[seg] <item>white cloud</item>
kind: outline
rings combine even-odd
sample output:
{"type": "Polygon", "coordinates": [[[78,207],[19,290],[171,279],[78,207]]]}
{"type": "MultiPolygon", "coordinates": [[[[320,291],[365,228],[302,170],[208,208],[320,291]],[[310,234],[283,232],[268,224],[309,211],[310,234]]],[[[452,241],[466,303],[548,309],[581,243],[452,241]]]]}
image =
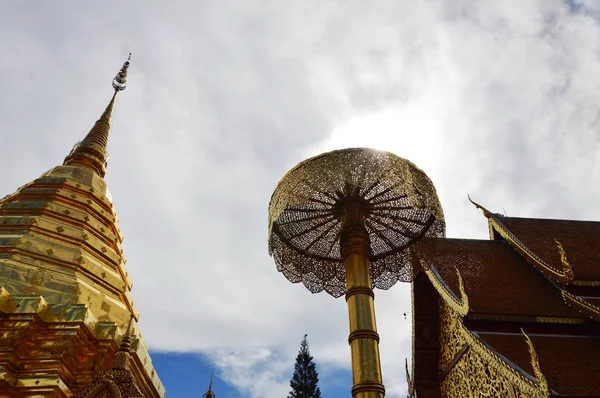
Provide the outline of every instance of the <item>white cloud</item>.
{"type": "MultiPolygon", "coordinates": [[[[294,164],[321,151],[348,146],[376,146],[412,160],[429,174],[438,189],[451,236],[486,238],[486,222],[465,199],[467,191],[492,210],[522,216],[600,219],[597,189],[600,179],[598,156],[600,41],[600,29],[594,2],[581,2],[587,11],[576,11],[560,1],[380,1],[374,2],[206,2],[165,4],[156,2],[55,3],[5,6],[0,14],[0,44],[8,56],[0,60],[0,132],[2,144],[0,191],[7,193],[61,161],[73,143],[83,135],[99,113],[110,80],[129,50],[134,52],[129,87],[118,101],[110,147],[111,155],[107,178],[125,237],[125,249],[144,335],[152,349],[201,351],[213,357],[225,378],[253,396],[276,397],[287,392],[289,374],[301,335],[309,333],[312,353],[324,368],[350,367],[345,302],[322,295],[311,295],[300,285],[290,285],[277,271],[265,248],[268,200],[279,178],[294,164]]],[[[377,292],[376,307],[381,338],[383,373],[390,397],[402,396],[404,389],[404,357],[410,356],[410,322],[401,315],[410,308],[407,286],[395,286],[390,292],[377,292]]]]}

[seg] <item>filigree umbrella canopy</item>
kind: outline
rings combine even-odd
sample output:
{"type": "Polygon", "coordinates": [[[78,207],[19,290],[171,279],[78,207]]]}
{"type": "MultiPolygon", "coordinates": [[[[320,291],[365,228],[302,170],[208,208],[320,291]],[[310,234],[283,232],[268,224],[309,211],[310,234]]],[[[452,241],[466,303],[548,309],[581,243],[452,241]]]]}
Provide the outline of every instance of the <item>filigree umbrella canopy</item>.
{"type": "Polygon", "coordinates": [[[325,153],[301,162],[284,176],[273,193],[269,207],[269,253],[274,259],[278,269],[292,283],[302,282],[313,293],[325,291],[335,297],[343,295],[346,290],[346,272],[340,251],[341,215],[343,205],[349,201],[359,201],[363,210],[365,227],[370,243],[370,271],[373,287],[386,290],[399,281],[411,282],[413,261],[417,260],[413,243],[424,237],[443,237],[445,233],[444,216],[434,186],[426,174],[409,161],[391,153],[365,148],[351,148],[325,153]]]}

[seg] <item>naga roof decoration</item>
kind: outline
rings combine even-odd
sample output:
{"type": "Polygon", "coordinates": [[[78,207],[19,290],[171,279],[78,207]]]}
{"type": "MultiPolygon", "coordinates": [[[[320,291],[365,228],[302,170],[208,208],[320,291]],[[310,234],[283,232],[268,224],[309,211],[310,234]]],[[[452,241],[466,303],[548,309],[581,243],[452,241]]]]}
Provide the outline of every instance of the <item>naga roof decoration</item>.
{"type": "Polygon", "coordinates": [[[600,321],[600,299],[598,293],[585,288],[600,286],[600,251],[597,239],[600,234],[600,222],[565,220],[520,218],[506,217],[489,211],[469,198],[477,208],[482,210],[489,222],[491,239],[497,234],[506,241],[524,258],[550,279],[558,283],[557,287],[560,291],[564,302],[585,316],[600,321]],[[567,247],[571,254],[567,256],[567,247]]]}
{"type": "Polygon", "coordinates": [[[561,243],[556,239],[554,239],[557,245],[563,270],[563,273],[567,284],[572,283],[575,278],[573,269],[568,260],[566,252],[561,243]]]}
{"type": "Polygon", "coordinates": [[[541,389],[549,395],[549,389],[547,381],[541,369],[539,361],[538,355],[532,342],[529,336],[525,332],[521,327],[521,331],[524,336],[526,340],[529,351],[531,358],[531,365],[533,369],[536,380],[540,386],[541,389]]]}
{"type": "Polygon", "coordinates": [[[459,295],[455,294],[441,277],[433,265],[429,266],[426,261],[421,260],[421,264],[430,281],[440,295],[445,301],[447,305],[448,305],[462,317],[468,314],[469,310],[469,300],[466,292],[464,288],[464,283],[460,271],[456,267],[456,272],[457,276],[459,295]]]}
{"type": "MultiPolygon", "coordinates": [[[[563,260],[564,249],[561,244],[558,250],[553,251],[561,258],[560,267],[555,266],[559,264],[552,265],[545,261],[507,229],[500,219],[501,218],[492,216],[488,218],[491,228],[514,247],[520,254],[539,269],[543,273],[552,279],[566,285],[573,282],[574,273],[572,268],[569,263],[563,260]]],[[[553,239],[555,243],[558,240],[553,239]]]]}
{"type": "Polygon", "coordinates": [[[491,240],[443,239],[429,239],[430,254],[426,263],[421,260],[421,274],[414,277],[419,289],[413,288],[413,303],[417,304],[413,313],[414,333],[414,377],[410,378],[409,388],[414,387],[416,393],[450,396],[472,396],[543,397],[557,396],[598,397],[600,383],[597,356],[600,351],[600,286],[600,249],[600,223],[592,222],[509,218],[492,212],[473,202],[489,221],[491,240]],[[431,346],[429,337],[438,327],[439,344],[431,346]],[[439,390],[431,389],[439,382],[439,390]],[[440,368],[430,368],[436,362],[440,368]],[[473,369],[488,369],[482,373],[473,369]]]}
{"type": "MultiPolygon", "coordinates": [[[[441,375],[441,386],[444,396],[450,397],[477,396],[509,396],[514,392],[516,397],[536,397],[543,398],[550,397],[550,392],[546,383],[544,375],[540,373],[540,380],[535,372],[529,372],[518,366],[505,357],[486,342],[476,333],[472,331],[465,325],[462,317],[448,306],[442,308],[442,320],[441,331],[442,335],[450,333],[454,336],[453,349],[451,361],[446,363],[442,362],[441,375]],[[468,381],[474,377],[477,382],[473,383],[468,381]]],[[[535,365],[539,370],[539,364],[536,357],[530,356],[530,363],[535,365]]],[[[517,345],[519,350],[527,352],[525,345],[517,345]]]]}
{"type": "Polygon", "coordinates": [[[570,293],[566,290],[562,290],[561,292],[565,303],[578,311],[582,314],[597,321],[600,321],[600,307],[593,303],[598,303],[600,299],[596,298],[591,299],[587,298],[584,299],[580,297],[570,293]]]}
{"type": "Polygon", "coordinates": [[[468,309],[469,315],[486,315],[491,319],[495,315],[511,314],[515,317],[543,317],[559,319],[569,322],[577,320],[581,315],[565,304],[559,290],[549,281],[538,277],[538,272],[530,267],[526,261],[514,252],[506,242],[457,239],[444,239],[437,242],[436,253],[429,267],[425,272],[440,295],[454,310],[466,314],[463,310],[468,309]],[[458,311],[456,307],[464,306],[468,307],[458,311]],[[504,281],[500,285],[497,281],[504,281]]]}
{"type": "MultiPolygon", "coordinates": [[[[575,336],[563,334],[554,334],[554,335],[529,332],[528,333],[539,359],[539,367],[542,371],[550,390],[555,391],[555,396],[588,397],[598,397],[598,389],[599,383],[597,371],[598,367],[597,358],[600,351],[600,338],[591,336],[575,336]]],[[[517,331],[513,333],[504,333],[477,332],[478,337],[508,361],[532,375],[537,374],[531,356],[523,345],[523,335],[517,331]]]]}
{"type": "MultiPolygon", "coordinates": [[[[483,212],[490,224],[490,231],[495,232],[512,245],[522,255],[542,272],[552,279],[565,285],[600,286],[600,249],[597,243],[597,238],[600,234],[600,222],[569,220],[522,218],[508,217],[491,212],[469,198],[472,203],[483,212]],[[567,256],[568,251],[573,253],[567,256]]],[[[493,233],[489,236],[494,239],[493,233]]]]}

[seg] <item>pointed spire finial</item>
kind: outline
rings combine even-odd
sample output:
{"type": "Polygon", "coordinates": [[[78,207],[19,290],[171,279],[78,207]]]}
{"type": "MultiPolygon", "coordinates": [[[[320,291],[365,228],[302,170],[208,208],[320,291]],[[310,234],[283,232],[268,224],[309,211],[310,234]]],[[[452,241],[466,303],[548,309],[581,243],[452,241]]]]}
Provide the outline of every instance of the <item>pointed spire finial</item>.
{"type": "Polygon", "coordinates": [[[112,81],[112,85],[114,93],[107,107],[83,140],[75,144],[70,154],[65,158],[64,165],[77,165],[92,169],[102,177],[104,177],[106,170],[106,164],[108,157],[107,145],[108,141],[111,117],[116,97],[118,92],[122,91],[126,88],[127,72],[130,64],[131,54],[130,52],[128,58],[112,81]]]}
{"type": "Polygon", "coordinates": [[[128,326],[120,344],[119,348],[114,358],[112,363],[111,368],[127,368],[129,364],[129,359],[131,348],[131,344],[133,329],[133,325],[134,317],[132,313],[129,321],[128,326]]]}
{"type": "Polygon", "coordinates": [[[129,353],[130,351],[131,345],[132,329],[134,318],[132,314],[131,316],[126,331],[120,345],[119,351],[121,351],[129,353]]]}
{"type": "Polygon", "coordinates": [[[203,395],[203,398],[215,398],[216,396],[212,390],[212,388],[213,378],[214,374],[211,374],[210,382],[208,391],[203,395]]]}
{"type": "Polygon", "coordinates": [[[115,77],[112,82],[112,85],[116,92],[117,91],[122,91],[126,88],[127,72],[128,69],[130,64],[131,57],[131,53],[129,53],[128,59],[125,61],[122,67],[115,77]]]}

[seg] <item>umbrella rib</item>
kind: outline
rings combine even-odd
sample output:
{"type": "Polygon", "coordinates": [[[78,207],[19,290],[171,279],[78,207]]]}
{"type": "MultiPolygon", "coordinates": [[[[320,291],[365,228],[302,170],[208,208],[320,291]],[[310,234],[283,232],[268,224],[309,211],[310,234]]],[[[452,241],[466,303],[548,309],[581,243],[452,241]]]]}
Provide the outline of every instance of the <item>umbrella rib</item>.
{"type": "Polygon", "coordinates": [[[320,223],[318,223],[307,229],[293,235],[286,239],[290,241],[298,237],[314,230],[336,219],[332,216],[320,223]]]}
{"type": "Polygon", "coordinates": [[[329,207],[335,205],[335,201],[334,203],[328,202],[314,198],[305,196],[304,195],[296,194],[295,196],[302,199],[309,201],[320,203],[325,205],[329,207]]]}
{"type": "Polygon", "coordinates": [[[317,189],[312,185],[306,181],[304,181],[306,180],[302,181],[307,187],[311,189],[315,192],[317,192],[335,201],[337,200],[335,197],[328,193],[317,189]]]}
{"type": "Polygon", "coordinates": [[[366,197],[379,183],[379,181],[375,181],[372,185],[365,190],[362,195],[363,198],[367,198],[366,197]]]}
{"type": "MultiPolygon", "coordinates": [[[[401,183],[399,183],[387,188],[368,199],[370,201],[371,201],[376,198],[386,194],[387,193],[391,191],[395,188],[403,184],[403,182],[401,183]]],[[[402,195],[405,196],[407,195],[402,195]]]]}
{"type": "Polygon", "coordinates": [[[330,208],[324,209],[318,209],[304,208],[288,207],[284,210],[289,211],[301,212],[312,213],[318,213],[318,212],[331,214],[333,212],[330,208]]]}
{"type": "Polygon", "coordinates": [[[370,201],[371,201],[376,198],[381,196],[384,195],[392,190],[392,187],[389,187],[387,188],[373,196],[374,197],[367,199],[370,201]]]}
{"type": "Polygon", "coordinates": [[[332,215],[332,211],[327,214],[321,214],[309,217],[299,219],[295,219],[282,222],[279,223],[280,226],[289,224],[293,223],[297,223],[309,221],[322,218],[328,215],[332,215]]]}
{"type": "Polygon", "coordinates": [[[426,221],[422,221],[418,220],[408,219],[404,217],[392,215],[390,214],[382,214],[378,212],[376,213],[371,213],[371,216],[375,216],[380,218],[384,218],[392,220],[404,221],[405,222],[412,223],[424,226],[428,224],[426,221]]]}
{"type": "Polygon", "coordinates": [[[320,234],[314,239],[309,243],[309,245],[304,248],[305,251],[310,249],[314,244],[333,229],[336,225],[336,223],[332,223],[332,225],[320,234]]]}
{"type": "Polygon", "coordinates": [[[379,221],[377,219],[371,218],[371,222],[372,221],[388,229],[390,229],[400,234],[401,235],[408,237],[414,237],[414,235],[410,234],[405,231],[401,231],[397,229],[392,226],[379,221]]]}
{"type": "Polygon", "coordinates": [[[339,240],[335,239],[332,239],[332,242],[327,252],[327,256],[330,256],[331,252],[332,251],[335,244],[337,241],[339,244],[339,240]]]}
{"type": "Polygon", "coordinates": [[[413,207],[411,206],[396,206],[384,207],[386,206],[381,207],[377,207],[373,206],[372,208],[371,206],[371,210],[375,211],[390,210],[394,211],[399,210],[406,210],[413,209],[413,207]]]}
{"type": "Polygon", "coordinates": [[[317,199],[313,198],[308,198],[309,201],[320,203],[330,207],[334,205],[336,203],[331,203],[317,199]]]}
{"type": "Polygon", "coordinates": [[[390,249],[394,249],[396,247],[391,241],[391,240],[381,233],[380,232],[380,231],[372,226],[370,220],[366,220],[367,225],[369,225],[374,234],[375,234],[387,244],[390,248],[390,249]]]}
{"type": "Polygon", "coordinates": [[[385,199],[380,201],[375,202],[371,202],[369,203],[373,206],[389,202],[394,201],[405,198],[408,196],[406,195],[401,195],[397,196],[394,196],[390,198],[385,199]]]}

